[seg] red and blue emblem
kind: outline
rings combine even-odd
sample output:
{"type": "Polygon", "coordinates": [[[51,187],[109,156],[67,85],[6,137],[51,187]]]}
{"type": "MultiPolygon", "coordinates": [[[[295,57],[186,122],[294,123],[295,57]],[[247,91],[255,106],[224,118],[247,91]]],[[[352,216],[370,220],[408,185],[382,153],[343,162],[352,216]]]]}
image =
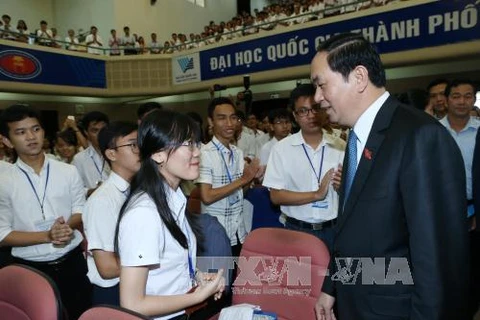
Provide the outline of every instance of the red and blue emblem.
{"type": "Polygon", "coordinates": [[[7,77],[18,80],[29,80],[34,78],[38,76],[42,71],[42,67],[38,59],[32,55],[28,53],[22,51],[16,50],[8,50],[0,52],[0,73],[7,77]]]}

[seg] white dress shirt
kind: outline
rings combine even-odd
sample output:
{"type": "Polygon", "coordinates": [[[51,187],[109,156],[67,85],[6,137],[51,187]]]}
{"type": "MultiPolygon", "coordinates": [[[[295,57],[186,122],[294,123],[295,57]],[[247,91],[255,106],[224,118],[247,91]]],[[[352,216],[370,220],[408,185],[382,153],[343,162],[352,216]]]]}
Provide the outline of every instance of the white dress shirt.
{"type": "Polygon", "coordinates": [[[110,168],[108,164],[104,159],[102,155],[98,154],[91,144],[88,148],[76,154],[73,159],[72,164],[77,167],[84,184],[87,189],[92,189],[97,187],[99,182],[107,180],[110,173],[110,168]]]}
{"type": "Polygon", "coordinates": [[[370,107],[367,108],[354,125],[353,129],[357,137],[357,167],[359,163],[363,152],[365,147],[374,121],[380,109],[384,103],[390,95],[386,90],[370,107]]]}
{"type": "MultiPolygon", "coordinates": [[[[264,186],[272,189],[293,191],[296,192],[310,192],[318,190],[320,181],[331,168],[336,169],[339,165],[343,163],[345,144],[343,140],[334,138],[325,131],[323,133],[323,139],[315,150],[306,143],[300,131],[283,139],[273,146],[268,162],[265,175],[263,182],[264,186]],[[320,171],[320,179],[318,176],[320,171]]],[[[290,217],[303,221],[311,223],[318,223],[331,220],[337,217],[338,207],[338,195],[330,184],[325,200],[301,205],[281,205],[281,211],[290,217]]]]}
{"type": "MultiPolygon", "coordinates": [[[[175,192],[166,185],[167,201],[178,226],[186,236],[189,244],[189,250],[184,249],[172,236],[161,219],[154,202],[147,194],[143,193],[133,198],[120,222],[119,231],[119,252],[122,267],[150,266],[145,291],[147,295],[175,295],[187,293],[191,289],[191,284],[188,259],[190,255],[194,271],[196,256],[196,239],[189,225],[185,215],[186,199],[179,187],[175,192]]],[[[184,313],[183,310],[166,316],[152,317],[156,319],[169,319],[184,313]]]]}
{"type": "Polygon", "coordinates": [[[96,249],[114,253],[114,241],[117,222],[120,210],[128,195],[129,189],[129,183],[112,171],[109,177],[87,200],[82,218],[86,237],[88,242],[89,255],[87,256],[88,274],[91,283],[101,287],[111,287],[119,283],[119,278],[107,279],[102,278],[98,271],[91,251],[96,249]]]}
{"type": "MultiPolygon", "coordinates": [[[[49,230],[57,218],[63,217],[66,223],[74,213],[82,213],[85,200],[84,189],[77,169],[73,166],[45,157],[45,161],[39,175],[19,158],[10,172],[2,181],[0,185],[0,242],[13,231],[32,232],[49,230]],[[43,202],[43,215],[41,208],[43,202]]],[[[83,238],[79,230],[74,230],[73,238],[66,246],[56,246],[51,243],[12,248],[12,255],[19,258],[32,261],[50,261],[58,259],[75,248],[82,242],[83,238]]]]}
{"type": "Polygon", "coordinates": [[[260,165],[266,166],[267,165],[270,154],[273,147],[275,145],[279,142],[278,141],[274,136],[273,138],[261,147],[260,154],[260,165]]]}

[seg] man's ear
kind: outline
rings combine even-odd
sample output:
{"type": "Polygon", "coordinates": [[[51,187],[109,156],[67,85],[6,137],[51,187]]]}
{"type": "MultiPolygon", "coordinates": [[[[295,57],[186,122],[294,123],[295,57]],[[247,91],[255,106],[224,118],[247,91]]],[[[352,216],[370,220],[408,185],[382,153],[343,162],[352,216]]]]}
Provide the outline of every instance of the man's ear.
{"type": "Polygon", "coordinates": [[[10,140],[7,137],[3,136],[2,135],[2,140],[3,144],[7,146],[8,148],[13,149],[14,149],[14,147],[10,140]]]}
{"type": "Polygon", "coordinates": [[[108,160],[112,162],[115,162],[116,160],[116,153],[114,149],[108,149],[105,151],[105,155],[108,160]]]}
{"type": "Polygon", "coordinates": [[[369,76],[368,70],[362,65],[358,65],[352,72],[353,80],[355,83],[358,92],[364,92],[367,87],[370,81],[369,76]]]}

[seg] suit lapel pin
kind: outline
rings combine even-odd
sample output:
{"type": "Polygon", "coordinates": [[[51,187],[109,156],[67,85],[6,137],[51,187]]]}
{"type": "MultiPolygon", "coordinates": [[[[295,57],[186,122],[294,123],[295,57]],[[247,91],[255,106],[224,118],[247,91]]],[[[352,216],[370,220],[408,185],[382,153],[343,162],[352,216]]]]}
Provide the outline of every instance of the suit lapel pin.
{"type": "Polygon", "coordinates": [[[364,150],[364,157],[368,160],[372,160],[372,151],[366,148],[364,150]]]}

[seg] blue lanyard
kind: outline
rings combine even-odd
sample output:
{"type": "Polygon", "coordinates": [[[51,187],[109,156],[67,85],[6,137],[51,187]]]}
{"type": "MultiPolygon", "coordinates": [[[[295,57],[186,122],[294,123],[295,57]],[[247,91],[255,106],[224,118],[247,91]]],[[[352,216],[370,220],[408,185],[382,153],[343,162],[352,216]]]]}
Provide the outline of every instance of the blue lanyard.
{"type": "Polygon", "coordinates": [[[192,282],[192,287],[196,286],[195,271],[193,265],[193,260],[192,255],[190,250],[193,245],[192,243],[191,245],[190,237],[187,224],[185,220],[184,225],[185,231],[187,235],[188,245],[187,253],[188,255],[188,260],[189,272],[190,278],[192,282]]]}
{"type": "Polygon", "coordinates": [[[42,214],[43,220],[45,220],[44,208],[44,204],[46,193],[47,188],[49,179],[49,162],[47,165],[47,173],[45,185],[44,189],[43,198],[41,202],[38,194],[33,184],[33,183],[28,174],[26,171],[19,167],[19,168],[25,175],[28,180],[35,195],[40,206],[42,214]]]}
{"type": "Polygon", "coordinates": [[[320,166],[318,175],[309,156],[304,144],[302,144],[303,149],[308,160],[315,175],[317,179],[317,182],[320,183],[324,157],[325,147],[324,145],[322,148],[322,152],[320,166]]]}
{"type": "MultiPolygon", "coordinates": [[[[212,142],[215,146],[220,154],[225,166],[227,173],[228,178],[230,183],[232,183],[233,182],[232,177],[228,168],[228,167],[227,163],[223,155],[223,153],[220,149],[218,145],[214,142],[212,140],[212,142]]],[[[232,153],[232,168],[234,164],[234,162],[233,151],[231,151],[232,153]]]]}
{"type": "Polygon", "coordinates": [[[103,161],[102,166],[100,171],[100,169],[97,165],[96,161],[94,160],[93,156],[90,155],[90,157],[92,160],[96,168],[96,169],[100,176],[100,180],[104,179],[102,174],[104,169],[105,162],[105,158],[103,161]]]}

